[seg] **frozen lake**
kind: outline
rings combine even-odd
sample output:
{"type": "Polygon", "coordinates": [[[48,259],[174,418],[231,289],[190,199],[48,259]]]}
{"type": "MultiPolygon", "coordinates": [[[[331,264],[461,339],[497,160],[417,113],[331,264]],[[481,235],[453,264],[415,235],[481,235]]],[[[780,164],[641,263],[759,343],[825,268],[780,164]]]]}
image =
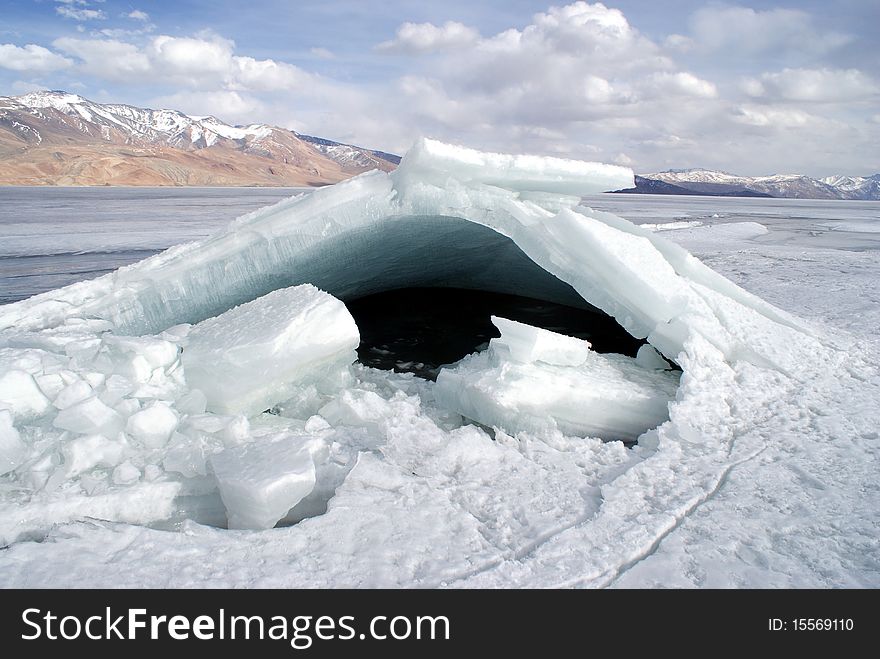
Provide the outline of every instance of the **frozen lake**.
{"type": "MultiPolygon", "coordinates": [[[[0,187],[0,304],[12,302],[84,279],[91,279],[179,243],[194,240],[210,235],[238,216],[303,191],[293,188],[64,188],[0,187]]],[[[754,239],[758,242],[861,251],[880,248],[880,202],[645,195],[601,195],[587,197],[584,202],[595,209],[612,212],[638,224],[684,222],[707,224],[757,222],[771,231],[754,239]]]]}
{"type": "Polygon", "coordinates": [[[300,192],[297,188],[152,188],[0,187],[0,304],[12,302],[78,281],[93,278],[177,244],[205,237],[240,215],[300,192]]]}
{"type": "MultiPolygon", "coordinates": [[[[165,365],[156,346],[183,346],[173,333],[138,341],[108,333],[98,307],[126,287],[88,286],[96,304],[88,308],[70,290],[53,300],[7,307],[4,356],[19,382],[41,382],[57,405],[17,426],[31,453],[5,485],[0,502],[0,536],[16,538],[0,554],[0,586],[256,587],[261,586],[582,587],[875,587],[880,583],[877,537],[880,385],[880,288],[880,203],[597,194],[584,203],[652,227],[746,290],[796,316],[793,327],[762,314],[740,290],[727,296],[723,282],[692,276],[691,263],[648,250],[645,236],[621,244],[613,227],[596,217],[592,233],[606,238],[586,244],[569,262],[586,265],[605,256],[623,279],[618,300],[647,289],[671,304],[688,303],[675,319],[693,328],[692,341],[679,352],[683,378],[667,407],[669,419],[631,445],[561,432],[492,432],[467,421],[447,387],[423,378],[457,355],[438,354],[430,364],[419,351],[431,341],[456,350],[445,337],[466,325],[460,296],[443,306],[412,288],[413,300],[375,293],[372,307],[353,309],[368,353],[350,369],[351,383],[325,397],[309,384],[271,413],[245,418],[201,412],[176,363],[146,371],[133,368],[149,357],[165,365]],[[258,441],[300,441],[304,437],[329,448],[314,458],[322,483],[305,522],[261,532],[226,531],[221,495],[205,470],[208,457],[258,441]],[[114,403],[104,434],[125,420],[126,454],[97,454],[114,440],[94,433],[91,409],[114,403]],[[177,428],[161,449],[151,448],[142,421],[170,405],[177,428]],[[72,323],[60,325],[51,316],[73,304],[72,323]],[[640,257],[658,258],[649,275],[639,271],[640,257]],[[91,394],[69,413],[68,397],[91,394]],[[77,454],[97,461],[77,468],[77,454]],[[425,308],[438,316],[425,324],[425,308]]],[[[293,190],[105,189],[0,189],[0,294],[10,300],[93,276],[181,241],[211,234],[239,214],[289,195],[293,190]]],[[[516,364],[505,393],[532,382],[524,393],[554,404],[557,396],[590,389],[537,379],[516,364]]],[[[549,317],[547,308],[514,308],[567,334],[592,320],[549,317]]],[[[489,338],[485,325],[469,327],[465,352],[489,338]]],[[[473,367],[494,387],[502,371],[486,361],[473,367]]],[[[204,276],[191,298],[197,300],[215,280],[204,276]]]]}

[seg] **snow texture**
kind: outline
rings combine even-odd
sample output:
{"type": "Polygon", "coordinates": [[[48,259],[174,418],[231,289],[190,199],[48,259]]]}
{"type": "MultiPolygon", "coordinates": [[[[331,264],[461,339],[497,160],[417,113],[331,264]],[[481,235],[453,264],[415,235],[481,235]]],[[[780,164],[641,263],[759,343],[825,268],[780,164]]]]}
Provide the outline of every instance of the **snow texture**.
{"type": "Polygon", "coordinates": [[[0,466],[0,586],[450,586],[877,586],[877,469],[880,388],[875,257],[854,252],[821,254],[859,285],[858,302],[834,271],[808,264],[797,247],[773,246],[754,226],[717,232],[710,224],[655,232],[579,203],[583,193],[632,187],[632,172],[611,166],[476,152],[422,139],[391,175],[375,171],[247,215],[211,238],[179,246],[116,272],[0,308],[0,466]],[[480,288],[598,307],[659,351],[642,350],[636,358],[594,353],[585,343],[498,319],[503,335],[490,348],[440,372],[438,383],[334,360],[354,346],[356,331],[339,303],[380,290],[424,285],[480,288]],[[338,378],[317,378],[284,361],[300,347],[323,345],[323,333],[286,334],[306,309],[328,314],[326,363],[339,366],[338,378]],[[673,241],[699,249],[717,269],[810,319],[802,320],[734,284],[673,241]],[[247,395],[224,387],[283,388],[285,400],[237,406],[247,395]],[[291,526],[255,532],[230,530],[226,526],[268,527],[278,518],[291,526]],[[823,302],[814,296],[817,281],[836,293],[823,302]],[[595,436],[638,439],[633,449],[595,436]],[[669,372],[661,355],[683,369],[669,372]],[[215,378],[197,374],[216,365],[215,378]]]}

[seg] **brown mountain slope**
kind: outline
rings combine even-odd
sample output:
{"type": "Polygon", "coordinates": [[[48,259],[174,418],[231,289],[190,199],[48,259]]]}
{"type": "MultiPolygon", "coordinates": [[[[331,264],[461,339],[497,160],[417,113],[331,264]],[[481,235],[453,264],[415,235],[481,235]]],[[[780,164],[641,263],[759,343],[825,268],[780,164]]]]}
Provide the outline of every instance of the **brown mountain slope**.
{"type": "Polygon", "coordinates": [[[276,127],[259,124],[232,127],[213,117],[192,117],[173,110],[153,110],[124,105],[103,105],[63,92],[42,92],[16,97],[0,97],[0,185],[98,185],[315,186],[333,183],[376,167],[389,172],[395,165],[387,154],[310,137],[276,127]]]}

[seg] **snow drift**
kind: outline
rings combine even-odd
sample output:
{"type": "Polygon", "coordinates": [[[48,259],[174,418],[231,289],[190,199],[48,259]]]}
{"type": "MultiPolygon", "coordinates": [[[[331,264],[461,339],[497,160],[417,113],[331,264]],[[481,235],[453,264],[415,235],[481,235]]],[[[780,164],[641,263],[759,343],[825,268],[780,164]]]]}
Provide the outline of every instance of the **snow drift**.
{"type": "MultiPolygon", "coordinates": [[[[576,513],[571,525],[593,520],[597,546],[620,533],[635,556],[646,542],[636,527],[619,527],[635,514],[646,539],[690,505],[729,469],[732,435],[722,425],[733,404],[727,396],[740,377],[798,377],[805,363],[831,359],[832,352],[803,323],[733,284],[663,237],[615,216],[579,206],[581,194],[632,187],[632,171],[618,167],[549,158],[489,154],[421,139],[393,173],[372,172],[239,218],[218,236],[174,248],[111,274],[0,308],[0,541],[7,543],[44,534],[54,524],[88,516],[128,523],[178,525],[187,519],[259,529],[321,515],[297,533],[327,533],[327,524],[347,524],[353,534],[370,516],[351,519],[346,510],[395,506],[382,491],[429,487],[427,509],[446,510],[439,482],[453,493],[476,459],[510,460],[519,440],[583,453],[573,464],[592,464],[601,501],[576,513]],[[683,369],[680,382],[661,357],[646,347],[637,358],[597,354],[585,343],[497,318],[503,336],[482,352],[442,371],[437,384],[350,365],[358,331],[341,302],[382,291],[414,286],[472,288],[600,309],[683,369]],[[636,451],[623,452],[594,438],[640,440],[636,451]],[[667,476],[689,450],[696,460],[674,479],[667,476]],[[495,427],[495,441],[468,420],[495,427]],[[620,464],[626,466],[616,489],[609,485],[620,464]]],[[[475,510],[493,497],[463,495],[462,506],[479,519],[505,519],[504,543],[523,522],[497,501],[498,510],[475,510]]],[[[558,516],[549,505],[522,529],[523,542],[550,531],[558,516]]],[[[569,469],[529,466],[509,486],[528,488],[569,469]]],[[[488,533],[476,533],[470,520],[452,551],[481,551],[488,533]]],[[[400,545],[418,554],[416,537],[404,536],[400,545]]],[[[612,562],[597,554],[600,574],[612,562]]],[[[565,499],[557,490],[548,501],[565,499]]]]}

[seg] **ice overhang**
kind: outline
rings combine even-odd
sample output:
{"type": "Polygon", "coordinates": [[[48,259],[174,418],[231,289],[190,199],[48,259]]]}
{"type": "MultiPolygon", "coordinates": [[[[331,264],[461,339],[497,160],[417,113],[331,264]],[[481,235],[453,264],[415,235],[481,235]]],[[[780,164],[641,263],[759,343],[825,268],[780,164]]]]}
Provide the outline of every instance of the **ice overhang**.
{"type": "Polygon", "coordinates": [[[786,370],[803,358],[802,339],[811,333],[802,323],[717,274],[681,248],[621,218],[578,205],[582,195],[632,186],[632,171],[621,167],[553,158],[490,154],[420,139],[392,174],[375,171],[243,216],[218,235],[174,248],[95,280],[74,285],[2,308],[0,328],[44,329],[73,318],[97,318],[112,322],[118,333],[139,334],[159,332],[175,324],[198,322],[279,288],[309,282],[344,300],[389,289],[413,286],[449,286],[515,293],[576,306],[593,305],[614,317],[633,337],[646,338],[668,358],[675,360],[693,335],[701,336],[731,360],[741,359],[786,370]]]}

